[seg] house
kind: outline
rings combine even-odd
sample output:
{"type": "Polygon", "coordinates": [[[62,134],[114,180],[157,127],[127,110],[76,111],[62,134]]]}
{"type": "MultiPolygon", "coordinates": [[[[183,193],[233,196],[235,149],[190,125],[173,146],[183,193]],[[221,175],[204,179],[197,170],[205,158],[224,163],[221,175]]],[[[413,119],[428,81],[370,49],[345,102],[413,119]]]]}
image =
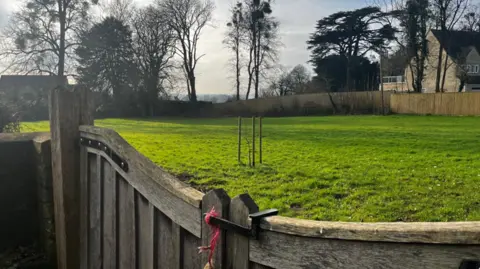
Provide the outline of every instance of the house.
{"type": "MultiPolygon", "coordinates": [[[[442,91],[447,92],[472,91],[480,91],[480,33],[467,31],[448,31],[432,30],[427,34],[429,56],[427,58],[423,83],[423,92],[430,93],[435,92],[436,84],[437,70],[440,44],[443,43],[442,69],[440,80],[445,76],[445,80],[442,91]]],[[[413,92],[412,83],[412,74],[408,66],[405,73],[408,90],[413,92]]]]}

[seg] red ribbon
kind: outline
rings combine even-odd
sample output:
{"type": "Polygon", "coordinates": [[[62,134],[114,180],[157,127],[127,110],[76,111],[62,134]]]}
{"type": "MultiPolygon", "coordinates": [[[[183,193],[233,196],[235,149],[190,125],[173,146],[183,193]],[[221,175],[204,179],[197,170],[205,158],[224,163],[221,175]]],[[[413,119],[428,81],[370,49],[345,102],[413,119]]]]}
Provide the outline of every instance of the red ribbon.
{"type": "Polygon", "coordinates": [[[210,221],[211,217],[217,217],[219,216],[217,212],[215,210],[213,206],[212,208],[205,216],[205,221],[210,227],[212,232],[209,246],[202,246],[197,249],[199,249],[199,253],[203,253],[204,252],[209,251],[208,262],[210,267],[213,268],[212,263],[213,254],[218,240],[220,235],[220,229],[218,226],[212,225],[210,221]]]}

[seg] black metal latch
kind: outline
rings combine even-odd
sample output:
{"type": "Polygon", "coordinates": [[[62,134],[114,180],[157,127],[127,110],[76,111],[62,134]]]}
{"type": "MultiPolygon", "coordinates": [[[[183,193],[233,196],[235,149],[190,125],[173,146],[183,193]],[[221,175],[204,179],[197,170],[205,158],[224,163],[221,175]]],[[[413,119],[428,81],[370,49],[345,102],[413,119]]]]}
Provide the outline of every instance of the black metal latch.
{"type": "Polygon", "coordinates": [[[278,209],[270,209],[268,210],[262,211],[248,215],[251,219],[251,228],[245,227],[229,221],[221,218],[213,217],[210,218],[210,223],[213,225],[219,226],[221,229],[234,232],[258,240],[261,228],[260,227],[261,220],[264,218],[273,216],[278,215],[278,209]]]}
{"type": "Polygon", "coordinates": [[[480,261],[466,260],[464,262],[463,260],[460,266],[459,269],[480,269],[480,261]]]}

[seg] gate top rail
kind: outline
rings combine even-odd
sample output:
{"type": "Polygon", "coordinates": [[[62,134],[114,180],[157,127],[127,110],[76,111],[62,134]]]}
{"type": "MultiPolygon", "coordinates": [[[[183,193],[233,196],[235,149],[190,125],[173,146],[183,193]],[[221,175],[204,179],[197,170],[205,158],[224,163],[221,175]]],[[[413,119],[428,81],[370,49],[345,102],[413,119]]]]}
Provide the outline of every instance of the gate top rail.
{"type": "Polygon", "coordinates": [[[384,222],[360,223],[356,222],[340,222],[318,221],[306,220],[276,216],[265,219],[261,225],[261,229],[299,236],[334,239],[383,242],[410,243],[449,244],[480,244],[480,222],[392,222],[388,223],[384,222]]]}
{"type": "Polygon", "coordinates": [[[82,137],[99,141],[108,146],[113,151],[128,162],[128,165],[137,167],[137,168],[142,170],[146,175],[160,185],[165,189],[179,198],[191,205],[197,208],[201,208],[201,202],[204,194],[197,190],[180,181],[174,176],[170,174],[154,163],[136,150],[116,132],[110,129],[91,126],[80,126],[79,128],[82,137]]]}

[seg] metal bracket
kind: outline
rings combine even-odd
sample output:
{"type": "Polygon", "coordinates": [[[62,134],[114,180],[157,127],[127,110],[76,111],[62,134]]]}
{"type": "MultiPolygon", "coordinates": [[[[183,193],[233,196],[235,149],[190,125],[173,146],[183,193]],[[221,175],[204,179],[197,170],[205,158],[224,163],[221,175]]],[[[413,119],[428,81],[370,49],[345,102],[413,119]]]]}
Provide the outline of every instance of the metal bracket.
{"type": "Polygon", "coordinates": [[[479,261],[467,260],[463,260],[459,268],[460,269],[480,269],[480,259],[479,261]]]}
{"type": "Polygon", "coordinates": [[[219,226],[221,229],[234,232],[240,234],[244,236],[253,238],[257,240],[259,239],[260,231],[261,231],[260,224],[262,219],[268,217],[278,215],[278,209],[271,209],[248,215],[251,219],[251,228],[245,227],[229,221],[221,218],[213,217],[210,218],[210,223],[213,225],[219,226]]]}
{"type": "Polygon", "coordinates": [[[93,148],[104,152],[111,158],[113,162],[117,164],[123,171],[128,172],[129,168],[128,163],[112,150],[105,144],[99,141],[82,137],[80,139],[80,145],[83,146],[93,148]]]}

